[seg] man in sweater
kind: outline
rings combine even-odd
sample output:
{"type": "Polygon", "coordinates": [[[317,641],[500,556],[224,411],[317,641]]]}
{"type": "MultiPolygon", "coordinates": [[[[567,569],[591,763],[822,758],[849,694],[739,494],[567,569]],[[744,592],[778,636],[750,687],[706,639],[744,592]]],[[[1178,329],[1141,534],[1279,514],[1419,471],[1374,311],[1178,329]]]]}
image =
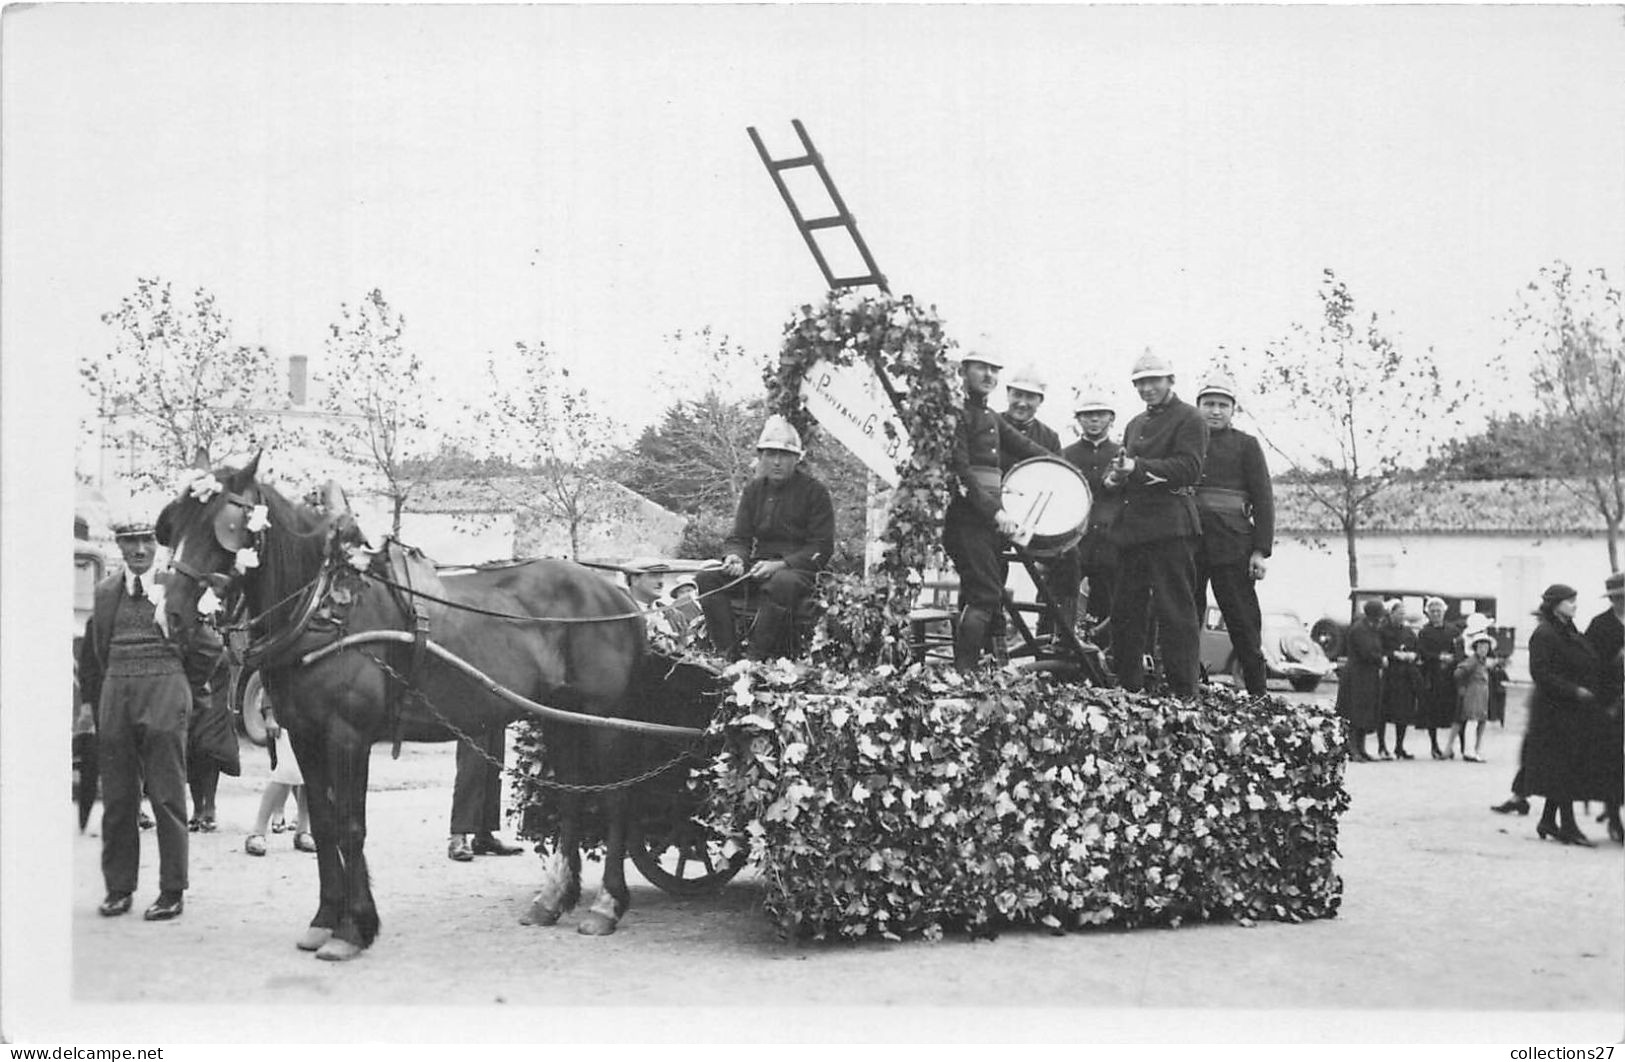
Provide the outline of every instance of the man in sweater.
{"type": "Polygon", "coordinates": [[[997,384],[1002,361],[986,351],[969,351],[961,358],[960,371],[967,399],[958,420],[951,466],[957,489],[946,510],[942,542],[958,573],[960,614],[954,649],[955,666],[965,671],[977,667],[1002,614],[1002,596],[1007,570],[1001,555],[1004,542],[1017,531],[1016,520],[1004,511],[1001,498],[1002,474],[1018,461],[1049,453],[988,407],[988,399],[997,384]]]}
{"type": "Polygon", "coordinates": [[[1123,448],[1105,477],[1105,487],[1122,501],[1113,534],[1120,552],[1120,580],[1113,603],[1112,636],[1116,673],[1123,688],[1138,691],[1145,685],[1144,653],[1149,621],[1154,611],[1164,676],[1174,696],[1194,697],[1199,677],[1199,618],[1196,597],[1195,553],[1202,528],[1193,495],[1202,473],[1208,430],[1197,410],[1174,395],[1174,371],[1170,360],[1147,351],[1132,366],[1131,379],[1146,408],[1126,425],[1123,448]]]}
{"type": "Polygon", "coordinates": [[[1205,610],[1209,585],[1222,615],[1249,694],[1262,697],[1267,691],[1267,671],[1261,648],[1261,613],[1254,583],[1264,577],[1273,545],[1274,513],[1272,485],[1264,454],[1256,437],[1231,427],[1237,405],[1234,381],[1227,373],[1214,372],[1197,387],[1196,402],[1209,433],[1202,477],[1197,486],[1196,501],[1203,529],[1197,555],[1198,602],[1205,610]]]}
{"type": "Polygon", "coordinates": [[[102,794],[101,865],[107,895],[97,911],[108,918],[130,911],[140,865],[139,811],[144,791],[155,816],[159,863],[159,895],[143,916],[151,922],[180,917],[188,881],[188,831],[186,813],[186,745],[194,678],[200,686],[217,660],[189,652],[178,633],[173,635],[164,608],[164,589],[153,570],[158,546],[152,521],[128,516],[114,522],[113,530],[125,567],[97,585],[80,652],[80,675],[83,698],[94,713],[102,794]]]}
{"type": "Polygon", "coordinates": [[[710,637],[715,649],[730,660],[739,657],[739,645],[730,598],[747,594],[743,583],[724,593],[712,592],[747,574],[758,603],[746,654],[757,661],[789,653],[796,609],[813,588],[817,573],[829,563],[834,548],[835,522],[832,499],[826,486],[799,467],[804,448],[798,432],[783,416],[768,417],[758,442],[758,474],[742,492],[732,531],[724,544],[722,568],[698,572],[696,579],[710,637]]]}

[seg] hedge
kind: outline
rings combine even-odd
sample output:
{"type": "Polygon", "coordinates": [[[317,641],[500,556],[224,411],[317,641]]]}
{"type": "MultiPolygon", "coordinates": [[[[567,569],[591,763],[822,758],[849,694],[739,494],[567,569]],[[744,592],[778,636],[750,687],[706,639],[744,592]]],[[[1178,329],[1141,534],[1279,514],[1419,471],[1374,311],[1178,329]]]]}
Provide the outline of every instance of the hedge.
{"type": "Polygon", "coordinates": [[[852,671],[778,663],[736,663],[716,724],[722,750],[697,779],[708,790],[701,814],[710,829],[748,848],[767,885],[765,909],[783,934],[819,938],[938,938],[948,930],[989,937],[1005,926],[1037,923],[1058,931],[1089,926],[1176,925],[1185,920],[1303,920],[1335,916],[1342,894],[1335,868],[1339,816],[1347,807],[1343,724],[1328,711],[1213,686],[1192,702],[1056,682],[1046,676],[1008,670],[968,675],[938,667],[852,671]]]}

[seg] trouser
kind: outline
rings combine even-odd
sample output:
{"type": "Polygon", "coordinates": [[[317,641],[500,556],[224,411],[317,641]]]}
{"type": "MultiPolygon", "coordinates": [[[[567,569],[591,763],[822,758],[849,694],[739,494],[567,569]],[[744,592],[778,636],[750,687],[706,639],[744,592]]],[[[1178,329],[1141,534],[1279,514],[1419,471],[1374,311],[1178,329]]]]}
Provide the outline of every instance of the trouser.
{"type": "Polygon", "coordinates": [[[505,757],[506,727],[496,726],[481,735],[474,735],[472,744],[459,738],[456,749],[456,770],[453,787],[450,834],[482,834],[496,831],[500,826],[500,800],[502,784],[502,764],[505,757]]]}
{"type": "MultiPolygon", "coordinates": [[[[1076,625],[1081,575],[1078,557],[1075,549],[1070,549],[1057,556],[1044,560],[1040,565],[1045,587],[1056,602],[1061,624],[1068,630],[1072,630],[1076,625]]],[[[1037,626],[1037,635],[1052,634],[1053,626],[1050,613],[1046,610],[1040,617],[1037,626]]]]}
{"type": "Polygon", "coordinates": [[[734,577],[717,570],[700,571],[696,576],[696,584],[701,595],[700,603],[713,647],[727,659],[739,657],[739,639],[733,615],[733,600],[755,598],[756,615],[749,634],[748,655],[757,660],[790,655],[796,611],[813,586],[815,572],[784,568],[760,583],[741,583],[722,593],[711,592],[731,582],[734,577]]]}
{"type": "Polygon", "coordinates": [[[181,892],[188,888],[187,770],[186,765],[187,711],[191,701],[189,685],[178,667],[173,673],[135,676],[109,675],[104,682],[98,714],[98,753],[103,805],[101,865],[107,893],[134,893],[138,883],[140,856],[139,814],[143,792],[150,803],[155,821],[159,858],[159,889],[164,892],[181,892]]]}
{"type": "Polygon", "coordinates": [[[954,652],[956,666],[964,669],[977,666],[1002,613],[1002,597],[1008,566],[1002,555],[1002,542],[996,527],[962,499],[955,498],[949,505],[944,525],[943,548],[953,563],[958,577],[960,614],[954,652]]]}
{"type": "Polygon", "coordinates": [[[1144,684],[1144,658],[1148,618],[1155,612],[1163,670],[1170,689],[1176,696],[1189,697],[1196,693],[1199,670],[1199,620],[1195,595],[1195,537],[1184,537],[1122,547],[1120,551],[1120,579],[1113,602],[1112,637],[1117,675],[1123,688],[1140,691],[1144,684]]]}
{"type": "Polygon", "coordinates": [[[1267,670],[1261,647],[1261,612],[1248,562],[1243,560],[1238,562],[1210,565],[1198,561],[1199,606],[1205,610],[1209,585],[1224,619],[1232,646],[1241,667],[1244,685],[1249,694],[1260,696],[1267,692],[1267,670]]]}

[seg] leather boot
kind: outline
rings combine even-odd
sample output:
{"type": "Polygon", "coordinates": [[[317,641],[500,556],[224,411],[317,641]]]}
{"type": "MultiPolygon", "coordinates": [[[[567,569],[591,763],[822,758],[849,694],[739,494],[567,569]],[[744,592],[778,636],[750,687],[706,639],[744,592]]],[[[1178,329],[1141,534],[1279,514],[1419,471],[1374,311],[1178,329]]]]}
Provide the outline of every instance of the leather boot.
{"type": "Polygon", "coordinates": [[[791,629],[791,614],[789,610],[771,600],[763,599],[750,632],[750,643],[747,655],[749,659],[758,661],[790,655],[786,647],[787,637],[791,629]]]}
{"type": "Polygon", "coordinates": [[[963,671],[971,670],[979,665],[993,618],[986,610],[968,607],[961,613],[954,645],[954,660],[956,668],[963,671]]]}

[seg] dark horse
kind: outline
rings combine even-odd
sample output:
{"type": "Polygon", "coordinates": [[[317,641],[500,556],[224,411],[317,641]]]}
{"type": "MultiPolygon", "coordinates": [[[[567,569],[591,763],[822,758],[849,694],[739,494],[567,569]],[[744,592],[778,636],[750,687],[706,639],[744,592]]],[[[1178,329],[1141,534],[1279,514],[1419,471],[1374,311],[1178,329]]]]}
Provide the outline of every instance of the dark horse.
{"type": "MultiPolygon", "coordinates": [[[[205,589],[229,603],[242,599],[252,620],[250,656],[277,711],[305,779],[320,876],[319,906],[298,946],[325,959],[349,960],[371,944],[380,928],[364,854],[369,753],[379,739],[446,740],[504,725],[520,712],[460,670],[407,641],[363,643],[303,664],[302,658],[343,636],[372,631],[421,632],[508,690],[545,705],[603,717],[619,715],[647,653],[645,629],[628,594],[586,568],[564,561],[540,560],[440,577],[422,556],[392,541],[376,554],[367,552],[340,493],[331,486],[322,507],[290,501],[256,477],[258,456],[246,468],[205,474],[164,509],[158,535],[173,553],[166,609],[179,630],[196,624],[205,589]]],[[[556,724],[547,733],[565,743],[557,759],[560,782],[582,784],[629,776],[638,739],[608,727],[556,724]]],[[[627,842],[627,790],[614,787],[601,792],[606,850],[603,889],[578,927],[583,934],[611,934],[629,903],[622,862],[627,842]]],[[[560,801],[560,838],[526,923],[551,925],[580,899],[579,799],[566,790],[560,801]]]]}

